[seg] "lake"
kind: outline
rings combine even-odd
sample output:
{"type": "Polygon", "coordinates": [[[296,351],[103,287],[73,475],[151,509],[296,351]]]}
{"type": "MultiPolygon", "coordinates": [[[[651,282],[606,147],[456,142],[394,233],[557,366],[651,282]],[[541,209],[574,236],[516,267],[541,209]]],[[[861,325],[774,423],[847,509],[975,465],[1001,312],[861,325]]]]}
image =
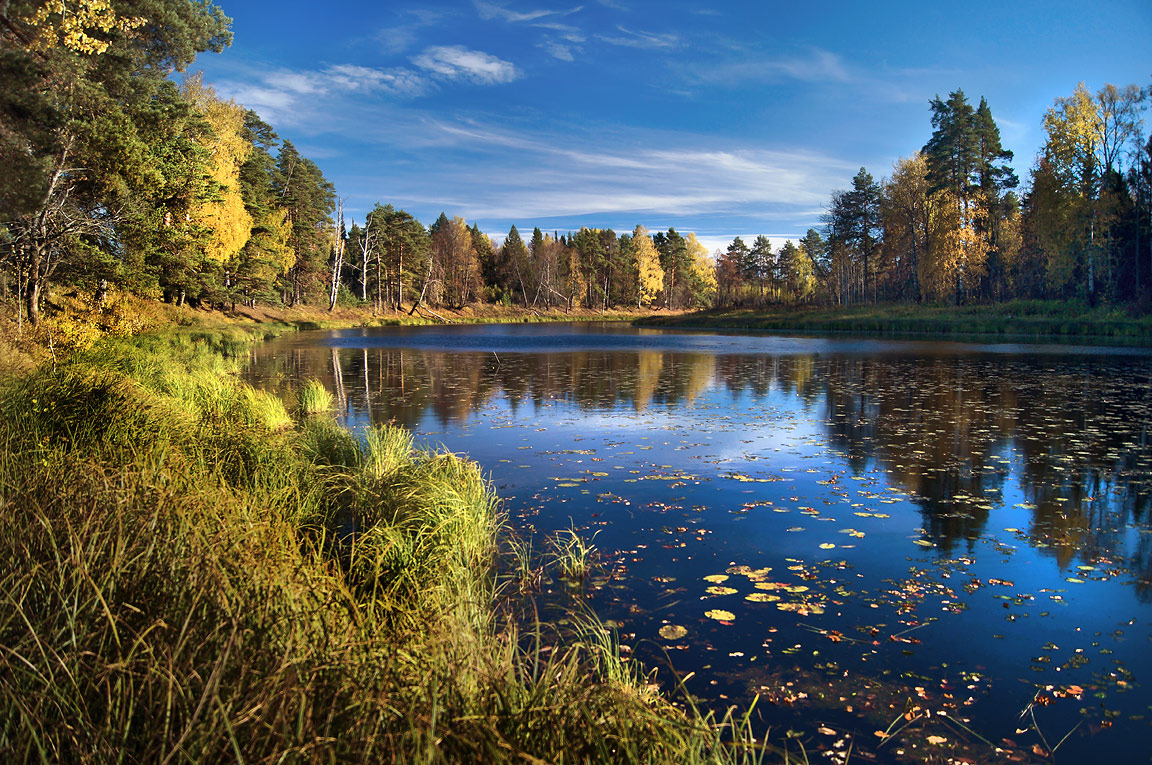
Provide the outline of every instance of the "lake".
{"type": "Polygon", "coordinates": [[[341,421],[352,429],[385,422],[410,428],[421,444],[465,454],[480,464],[503,499],[511,526],[543,552],[556,532],[570,528],[595,545],[597,569],[581,589],[550,577],[536,596],[545,604],[583,599],[667,689],[682,683],[707,709],[750,704],[779,741],[791,730],[816,762],[871,761],[1048,761],[1095,762],[1105,746],[1111,762],[1149,762],[1152,654],[1152,355],[1148,350],[780,336],[643,329],[608,323],[411,327],[298,333],[254,349],[247,377],[291,401],[300,379],[319,378],[336,396],[341,421]]]}

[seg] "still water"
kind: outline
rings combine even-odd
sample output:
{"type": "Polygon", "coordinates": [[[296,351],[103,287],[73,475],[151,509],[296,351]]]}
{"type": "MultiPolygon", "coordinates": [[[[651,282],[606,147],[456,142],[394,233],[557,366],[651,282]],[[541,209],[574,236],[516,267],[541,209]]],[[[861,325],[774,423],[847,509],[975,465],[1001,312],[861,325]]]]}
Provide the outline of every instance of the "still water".
{"type": "MultiPolygon", "coordinates": [[[[336,396],[341,419],[351,429],[385,422],[409,427],[423,444],[465,454],[479,463],[498,489],[513,526],[541,550],[558,530],[573,528],[597,547],[598,573],[579,594],[669,689],[678,681],[710,709],[751,703],[778,740],[793,730],[816,762],[873,761],[1048,762],[1100,762],[1149,762],[1152,747],[1152,442],[1152,357],[1147,350],[810,338],[639,329],[609,324],[419,327],[300,333],[256,349],[248,373],[252,381],[291,400],[300,379],[320,378],[336,396]]],[[[539,597],[558,597],[565,585],[552,580],[539,597]]]]}

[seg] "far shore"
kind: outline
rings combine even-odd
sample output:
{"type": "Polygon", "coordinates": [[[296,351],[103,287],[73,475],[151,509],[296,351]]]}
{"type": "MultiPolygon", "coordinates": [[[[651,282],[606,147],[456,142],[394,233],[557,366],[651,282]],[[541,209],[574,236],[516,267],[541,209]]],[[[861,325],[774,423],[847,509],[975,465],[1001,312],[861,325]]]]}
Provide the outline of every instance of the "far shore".
{"type": "Polygon", "coordinates": [[[948,306],[903,303],[838,307],[812,307],[722,308],[686,314],[648,316],[637,320],[637,325],[653,327],[851,334],[865,336],[936,338],[967,340],[1035,341],[1093,345],[1142,346],[1152,345],[1152,316],[1114,307],[1090,308],[1084,304],[1049,301],[1015,301],[992,305],[948,306]]]}

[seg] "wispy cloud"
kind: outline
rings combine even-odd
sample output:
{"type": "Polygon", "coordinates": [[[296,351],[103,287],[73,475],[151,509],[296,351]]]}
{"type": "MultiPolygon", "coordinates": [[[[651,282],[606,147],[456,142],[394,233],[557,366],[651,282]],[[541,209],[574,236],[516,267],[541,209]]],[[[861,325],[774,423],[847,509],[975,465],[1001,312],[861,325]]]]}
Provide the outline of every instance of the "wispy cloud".
{"type": "Polygon", "coordinates": [[[770,82],[786,80],[795,80],[808,83],[845,83],[853,81],[855,77],[839,55],[815,47],[803,54],[786,56],[765,56],[738,49],[734,49],[735,60],[717,62],[711,61],[693,68],[695,77],[699,82],[711,84],[727,84],[741,87],[751,82],[770,82]]]}
{"type": "Polygon", "coordinates": [[[538,10],[523,12],[516,12],[496,3],[482,0],[474,0],[474,5],[481,18],[487,20],[497,18],[512,22],[520,22],[529,21],[555,14],[549,10],[538,10]]]}
{"type": "Polygon", "coordinates": [[[564,10],[541,9],[519,12],[509,9],[503,4],[486,0],[472,0],[481,18],[486,20],[493,19],[501,19],[512,23],[525,22],[530,22],[549,17],[566,16],[576,13],[583,9],[583,5],[564,10]]]}
{"type": "Polygon", "coordinates": [[[402,53],[416,46],[420,37],[420,30],[439,24],[445,14],[441,11],[431,9],[407,9],[397,13],[394,21],[378,31],[375,36],[385,54],[393,55],[402,53]]]}
{"type": "Polygon", "coordinates": [[[469,49],[462,46],[431,46],[411,61],[414,65],[444,79],[454,80],[461,79],[481,84],[496,84],[512,82],[522,75],[514,64],[483,52],[469,49]]]}
{"type": "Polygon", "coordinates": [[[556,59],[567,62],[573,62],[575,59],[574,51],[575,52],[574,46],[561,43],[550,40],[547,40],[537,43],[537,47],[542,49],[556,59]]]}
{"type": "Polygon", "coordinates": [[[353,94],[407,99],[424,94],[435,86],[427,76],[403,67],[379,68],[345,64],[329,66],[320,70],[293,71],[280,69],[268,70],[248,70],[213,83],[222,96],[233,99],[256,111],[267,121],[286,126],[307,122],[313,113],[322,111],[332,102],[353,94]]]}
{"type": "Polygon", "coordinates": [[[614,137],[613,144],[622,143],[632,150],[590,144],[578,145],[549,136],[497,130],[474,123],[433,122],[430,126],[485,169],[473,180],[456,177],[461,196],[453,201],[467,218],[504,219],[632,215],[638,219],[722,212],[765,219],[782,210],[807,212],[822,207],[828,193],[855,169],[852,163],[812,152],[735,147],[723,150],[699,150],[695,136],[657,136],[645,133],[614,137]],[[510,152],[519,158],[515,181],[504,184],[495,180],[489,164],[504,165],[510,152]]]}
{"type": "Polygon", "coordinates": [[[617,26],[618,35],[607,35],[601,34],[597,35],[597,39],[613,45],[645,49],[655,49],[672,47],[678,43],[681,38],[675,33],[655,33],[630,30],[622,26],[617,26]]]}

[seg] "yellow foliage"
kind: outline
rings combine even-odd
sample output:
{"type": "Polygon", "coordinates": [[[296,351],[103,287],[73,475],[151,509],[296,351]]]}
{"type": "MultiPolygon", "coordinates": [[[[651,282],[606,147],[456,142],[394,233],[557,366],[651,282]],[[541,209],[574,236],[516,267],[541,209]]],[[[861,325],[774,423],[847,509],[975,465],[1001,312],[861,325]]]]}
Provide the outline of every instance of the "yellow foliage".
{"type": "Polygon", "coordinates": [[[646,229],[638,224],[633,233],[632,242],[638,269],[639,289],[639,304],[651,304],[660,293],[663,287],[664,272],[659,262],[659,255],[646,229]]]}
{"type": "Polygon", "coordinates": [[[686,238],[686,245],[691,261],[691,272],[699,287],[698,293],[694,296],[698,303],[705,305],[709,304],[716,293],[717,283],[714,263],[706,248],[697,239],[694,233],[689,232],[686,238]]]}
{"type": "Polygon", "coordinates": [[[26,21],[33,30],[31,49],[46,52],[59,46],[76,53],[91,55],[104,54],[110,45],[110,41],[97,37],[94,33],[108,34],[114,31],[127,32],[146,23],[146,19],[118,17],[108,0],[79,0],[67,4],[62,0],[48,0],[26,21]]]}
{"type": "Polygon", "coordinates": [[[207,139],[205,144],[212,156],[210,175],[220,188],[216,198],[198,205],[192,212],[193,221],[211,231],[203,253],[213,261],[225,262],[233,258],[247,242],[252,228],[252,220],[244,205],[239,186],[239,173],[251,150],[251,146],[244,138],[244,108],[233,101],[221,101],[210,87],[204,85],[198,75],[186,80],[183,87],[184,96],[200,110],[215,134],[207,139]]]}
{"type": "Polygon", "coordinates": [[[1053,107],[1044,114],[1043,124],[1048,136],[1045,146],[1045,154],[1057,176],[1065,187],[1071,190],[1091,177],[1094,172],[1098,138],[1103,128],[1101,115],[1092,96],[1083,83],[1079,83],[1073,95],[1067,98],[1057,98],[1053,107]]]}

